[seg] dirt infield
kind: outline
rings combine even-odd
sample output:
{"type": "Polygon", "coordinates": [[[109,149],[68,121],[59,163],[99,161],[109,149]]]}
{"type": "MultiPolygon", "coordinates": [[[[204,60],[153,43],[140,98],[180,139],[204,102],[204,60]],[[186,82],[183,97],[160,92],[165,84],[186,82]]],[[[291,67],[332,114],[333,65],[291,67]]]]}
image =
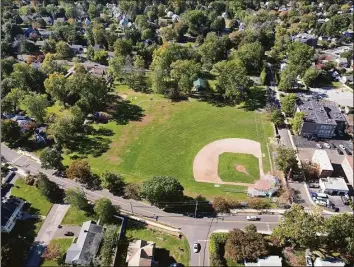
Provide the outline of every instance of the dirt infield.
{"type": "Polygon", "coordinates": [[[224,139],[212,142],[201,149],[196,156],[193,163],[193,171],[194,179],[199,182],[205,182],[219,184],[225,184],[247,186],[253,185],[246,183],[226,182],[222,181],[218,174],[218,170],[219,156],[223,153],[227,152],[234,153],[238,153],[249,154],[253,155],[259,159],[259,164],[260,176],[264,176],[263,168],[261,147],[260,143],[252,140],[247,139],[234,138],[224,139]]]}

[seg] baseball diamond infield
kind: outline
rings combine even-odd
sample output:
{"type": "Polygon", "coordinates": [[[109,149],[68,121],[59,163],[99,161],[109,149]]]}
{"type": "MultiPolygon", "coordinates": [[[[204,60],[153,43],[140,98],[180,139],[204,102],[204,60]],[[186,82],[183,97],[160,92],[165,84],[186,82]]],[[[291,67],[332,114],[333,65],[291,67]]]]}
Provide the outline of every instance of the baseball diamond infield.
{"type": "Polygon", "coordinates": [[[260,143],[249,139],[233,138],[224,139],[215,141],[207,145],[200,150],[196,156],[193,163],[193,171],[194,179],[198,182],[205,182],[219,184],[225,184],[245,186],[249,186],[252,184],[244,183],[230,182],[226,182],[222,181],[218,174],[218,170],[219,156],[223,153],[227,152],[232,153],[238,153],[249,154],[253,155],[259,159],[259,165],[260,177],[264,176],[263,168],[261,147],[260,143]]]}

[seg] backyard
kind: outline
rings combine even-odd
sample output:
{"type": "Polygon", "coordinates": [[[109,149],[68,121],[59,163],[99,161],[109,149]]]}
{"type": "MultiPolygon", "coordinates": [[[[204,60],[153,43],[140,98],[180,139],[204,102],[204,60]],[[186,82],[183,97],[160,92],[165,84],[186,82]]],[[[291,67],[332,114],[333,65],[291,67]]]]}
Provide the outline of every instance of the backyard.
{"type": "Polygon", "coordinates": [[[206,197],[222,196],[226,194],[240,198],[247,197],[233,192],[233,190],[240,191],[238,187],[226,185],[201,184],[194,181],[192,170],[193,160],[199,150],[209,143],[221,139],[234,137],[251,139],[260,142],[262,147],[264,171],[270,171],[270,165],[267,147],[267,143],[273,134],[273,129],[265,113],[227,106],[223,107],[218,107],[209,103],[193,100],[175,103],[154,94],[149,95],[135,92],[124,86],[120,86],[116,89],[125,101],[117,105],[117,117],[106,124],[93,125],[96,130],[94,135],[89,135],[88,140],[84,140],[65,155],[64,164],[69,164],[74,157],[87,157],[93,171],[101,174],[104,170],[117,172],[123,175],[127,182],[140,182],[156,175],[173,176],[180,180],[185,189],[186,195],[195,196],[200,194],[206,197]]]}
{"type": "MultiPolygon", "coordinates": [[[[61,255],[65,254],[68,249],[72,243],[73,242],[73,238],[58,238],[52,240],[51,243],[57,244],[59,247],[60,253],[61,255]]],[[[57,261],[55,260],[49,260],[44,259],[41,265],[42,266],[58,266],[57,261]]]]}

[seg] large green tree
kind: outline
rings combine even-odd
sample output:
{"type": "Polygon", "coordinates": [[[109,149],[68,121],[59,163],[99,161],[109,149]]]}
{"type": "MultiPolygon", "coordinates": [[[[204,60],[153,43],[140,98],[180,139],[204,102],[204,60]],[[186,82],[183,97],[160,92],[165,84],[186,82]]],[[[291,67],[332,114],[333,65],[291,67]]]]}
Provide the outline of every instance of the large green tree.
{"type": "Polygon", "coordinates": [[[16,121],[5,119],[6,120],[1,120],[1,141],[3,142],[7,142],[9,145],[14,146],[21,140],[22,136],[20,127],[16,121]]]}
{"type": "Polygon", "coordinates": [[[28,94],[24,97],[23,104],[27,112],[30,116],[34,117],[38,124],[39,123],[43,123],[47,114],[46,109],[49,105],[49,101],[47,99],[47,95],[34,93],[29,93],[31,94],[28,94]]]}
{"type": "Polygon", "coordinates": [[[297,135],[300,135],[301,133],[302,126],[304,121],[305,113],[303,112],[296,112],[295,117],[290,121],[293,132],[297,135]]]}
{"type": "Polygon", "coordinates": [[[65,197],[64,199],[65,203],[71,204],[74,207],[78,210],[87,210],[88,208],[88,201],[84,192],[78,188],[74,189],[67,189],[65,192],[65,197]]]}
{"type": "Polygon", "coordinates": [[[54,100],[58,101],[64,105],[67,101],[69,96],[68,97],[69,92],[68,88],[66,86],[66,81],[67,81],[64,75],[62,74],[57,73],[53,73],[48,75],[50,76],[44,81],[44,85],[47,93],[51,95],[51,96],[54,100]]]}
{"type": "Polygon", "coordinates": [[[211,32],[212,33],[208,33],[205,39],[203,44],[199,47],[198,48],[198,53],[199,53],[201,57],[201,61],[203,65],[206,69],[210,70],[214,64],[218,62],[227,58],[227,51],[228,43],[229,41],[227,37],[218,37],[215,33],[211,32]]]}
{"type": "Polygon", "coordinates": [[[108,189],[113,195],[117,195],[120,196],[124,194],[124,190],[125,184],[124,180],[122,176],[116,173],[109,172],[105,172],[101,175],[102,185],[103,187],[108,189]]]}
{"type": "Polygon", "coordinates": [[[50,53],[47,53],[45,56],[45,60],[44,58],[42,65],[41,63],[40,70],[42,71],[48,75],[55,72],[64,74],[66,73],[66,69],[57,61],[55,55],[50,53]]]}
{"type": "Polygon", "coordinates": [[[264,50],[262,44],[258,41],[254,42],[245,44],[240,46],[232,55],[235,58],[239,58],[244,64],[249,74],[258,73],[260,72],[262,64],[262,61],[264,57],[264,50]]]}
{"type": "Polygon", "coordinates": [[[284,113],[289,117],[293,117],[296,109],[296,104],[297,96],[293,93],[291,93],[282,98],[281,101],[281,108],[284,113]]]}
{"type": "Polygon", "coordinates": [[[49,180],[47,176],[43,173],[39,173],[36,177],[36,186],[42,195],[46,197],[50,202],[54,203],[59,201],[62,200],[62,191],[57,184],[49,180]]]}
{"type": "Polygon", "coordinates": [[[277,109],[273,109],[275,110],[272,110],[270,115],[271,117],[271,122],[275,123],[274,124],[274,125],[279,126],[284,124],[284,119],[285,119],[283,114],[282,114],[281,110],[277,109]]]}
{"type": "Polygon", "coordinates": [[[44,149],[43,150],[40,155],[41,167],[45,169],[55,169],[59,170],[63,169],[63,165],[62,162],[63,158],[61,154],[63,152],[61,151],[55,147],[48,147],[44,149]]]}
{"type": "Polygon", "coordinates": [[[171,77],[176,80],[179,88],[184,94],[188,95],[191,91],[193,85],[193,81],[195,81],[199,76],[201,72],[201,65],[193,60],[178,60],[174,62],[173,62],[171,66],[172,70],[171,71],[171,77]]]}
{"type": "Polygon", "coordinates": [[[281,71],[280,76],[280,81],[278,85],[278,89],[281,91],[289,91],[293,90],[297,83],[298,72],[297,72],[295,67],[292,66],[294,65],[288,65],[281,71]]]}
{"type": "Polygon", "coordinates": [[[102,198],[95,202],[94,210],[97,215],[99,218],[101,223],[103,224],[112,221],[114,215],[118,210],[112,203],[109,199],[105,198],[102,198]]]}
{"type": "Polygon", "coordinates": [[[89,182],[92,176],[91,169],[87,161],[83,160],[74,160],[69,166],[67,170],[66,169],[66,174],[69,179],[75,179],[79,181],[81,183],[85,184],[89,182]]]}
{"type": "Polygon", "coordinates": [[[301,76],[305,73],[306,69],[308,69],[311,65],[314,56],[314,52],[315,52],[313,48],[304,43],[298,42],[294,42],[289,45],[287,50],[288,54],[288,63],[293,66],[296,72],[301,76]]]}
{"type": "Polygon", "coordinates": [[[141,187],[141,196],[147,200],[154,205],[163,207],[170,202],[177,202],[182,200],[183,196],[183,192],[184,188],[176,178],[160,176],[156,176],[151,179],[144,182],[141,187]]]}
{"type": "Polygon", "coordinates": [[[2,111],[13,112],[15,115],[17,112],[17,108],[19,107],[20,103],[23,99],[25,95],[25,93],[22,89],[18,88],[13,88],[3,99],[1,103],[2,111]]]}
{"type": "Polygon", "coordinates": [[[298,165],[298,161],[296,157],[296,151],[290,148],[287,148],[283,146],[279,146],[277,149],[276,165],[277,165],[280,170],[281,170],[286,174],[288,173],[290,169],[297,169],[298,165]]]}

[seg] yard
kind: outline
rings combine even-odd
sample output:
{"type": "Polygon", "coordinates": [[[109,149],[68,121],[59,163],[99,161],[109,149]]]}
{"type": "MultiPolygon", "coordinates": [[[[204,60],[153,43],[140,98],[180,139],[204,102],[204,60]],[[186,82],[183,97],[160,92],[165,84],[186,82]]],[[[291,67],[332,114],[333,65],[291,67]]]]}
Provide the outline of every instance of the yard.
{"type": "MultiPolygon", "coordinates": [[[[70,246],[73,240],[73,238],[56,238],[58,239],[54,239],[50,242],[53,243],[58,244],[58,245],[60,249],[60,253],[62,254],[66,253],[67,250],[70,246]]],[[[41,265],[42,266],[58,266],[56,260],[44,260],[41,265]]]]}
{"type": "Polygon", "coordinates": [[[260,178],[259,175],[259,167],[258,160],[255,156],[246,154],[224,153],[219,156],[219,160],[218,173],[220,177],[223,181],[235,182],[252,183],[260,178]]]}
{"type": "Polygon", "coordinates": [[[81,210],[79,210],[76,208],[72,206],[71,205],[63,220],[61,223],[63,225],[80,225],[80,227],[83,223],[84,222],[90,220],[94,220],[93,216],[92,216],[85,211],[81,210]]]}
{"type": "Polygon", "coordinates": [[[159,266],[169,266],[171,263],[176,262],[184,264],[184,266],[188,266],[189,262],[189,246],[187,241],[183,236],[181,240],[177,237],[170,235],[138,225],[133,227],[129,222],[128,227],[126,231],[126,236],[128,240],[141,239],[147,241],[152,241],[156,243],[154,255],[155,260],[159,261],[159,266]]]}
{"type": "Polygon", "coordinates": [[[230,192],[237,187],[221,185],[217,188],[212,184],[202,184],[195,182],[192,171],[193,160],[199,150],[209,143],[219,139],[235,137],[252,139],[261,142],[265,172],[270,169],[270,165],[266,143],[273,134],[273,129],[265,114],[254,111],[248,111],[234,107],[218,107],[208,103],[195,100],[173,103],[159,95],[136,93],[124,86],[119,86],[117,90],[125,99],[130,101],[119,104],[117,108],[118,117],[106,124],[95,125],[96,131],[95,135],[91,135],[74,149],[65,156],[64,164],[69,164],[73,157],[87,157],[93,171],[99,173],[106,171],[114,171],[122,174],[128,182],[140,182],[156,175],[173,176],[180,180],[185,189],[185,193],[191,196],[202,195],[206,197],[222,196],[226,194],[240,198],[242,196],[230,192]]]}
{"type": "Polygon", "coordinates": [[[17,179],[17,180],[14,187],[13,187],[11,191],[11,195],[21,198],[25,200],[30,204],[29,213],[34,214],[42,215],[46,216],[49,212],[52,206],[52,202],[51,204],[39,191],[35,186],[32,186],[25,184],[24,179],[17,179]]]}

